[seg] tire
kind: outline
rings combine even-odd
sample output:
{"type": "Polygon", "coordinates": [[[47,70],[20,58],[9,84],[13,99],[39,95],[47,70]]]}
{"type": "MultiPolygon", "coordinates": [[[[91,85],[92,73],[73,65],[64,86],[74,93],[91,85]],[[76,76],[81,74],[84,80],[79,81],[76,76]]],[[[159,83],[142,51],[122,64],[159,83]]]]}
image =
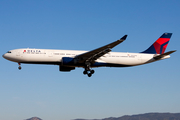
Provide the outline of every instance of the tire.
{"type": "Polygon", "coordinates": [[[87,72],[86,69],[83,73],[84,75],[88,73],[87,72]]]}
{"type": "Polygon", "coordinates": [[[18,68],[20,71],[22,69],[20,65],[18,68]]]}
{"type": "Polygon", "coordinates": [[[91,77],[93,75],[90,73],[89,72],[88,77],[91,77]]]}
{"type": "Polygon", "coordinates": [[[92,75],[93,74],[96,72],[93,70],[90,71],[92,75]]]}

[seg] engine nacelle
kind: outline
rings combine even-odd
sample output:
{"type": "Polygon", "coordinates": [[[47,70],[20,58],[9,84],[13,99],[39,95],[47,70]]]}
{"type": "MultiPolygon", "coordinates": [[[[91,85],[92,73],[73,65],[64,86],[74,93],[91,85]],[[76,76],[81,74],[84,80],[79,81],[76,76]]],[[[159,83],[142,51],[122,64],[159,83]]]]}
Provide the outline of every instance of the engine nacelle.
{"type": "Polygon", "coordinates": [[[60,72],[61,71],[68,72],[75,69],[75,67],[68,67],[74,65],[75,63],[74,62],[74,58],[68,57],[63,57],[62,60],[62,62],[60,66],[59,67],[60,72]]]}
{"type": "Polygon", "coordinates": [[[61,66],[60,64],[59,69],[59,71],[68,72],[75,69],[75,67],[71,67],[61,66]]]}

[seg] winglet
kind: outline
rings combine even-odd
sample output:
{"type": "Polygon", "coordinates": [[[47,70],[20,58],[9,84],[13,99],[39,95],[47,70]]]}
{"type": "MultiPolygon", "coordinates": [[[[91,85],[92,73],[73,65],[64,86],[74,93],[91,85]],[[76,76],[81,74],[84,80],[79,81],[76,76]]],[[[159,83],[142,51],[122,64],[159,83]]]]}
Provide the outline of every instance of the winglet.
{"type": "Polygon", "coordinates": [[[119,40],[125,40],[127,37],[127,35],[125,35],[119,40]]]}

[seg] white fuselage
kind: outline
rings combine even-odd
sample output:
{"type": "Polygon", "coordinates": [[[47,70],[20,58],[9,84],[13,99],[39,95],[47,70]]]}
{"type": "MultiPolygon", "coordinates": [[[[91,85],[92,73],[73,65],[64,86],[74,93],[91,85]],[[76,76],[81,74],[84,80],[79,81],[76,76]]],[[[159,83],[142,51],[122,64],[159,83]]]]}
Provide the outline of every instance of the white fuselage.
{"type": "MultiPolygon", "coordinates": [[[[88,51],[84,51],[68,50],[61,50],[43,49],[34,49],[27,48],[23,49],[17,49],[9,51],[5,54],[4,53],[3,57],[11,61],[19,63],[23,63],[42,64],[50,64],[61,65],[63,56],[64,57],[69,57],[73,58],[79,55],[84,53],[88,51]]],[[[154,58],[153,60],[153,58],[155,54],[134,53],[114,52],[110,52],[97,59],[95,62],[91,67],[99,67],[103,66],[116,67],[123,67],[134,66],[148,63],[156,61],[154,58]]],[[[71,65],[71,67],[82,67],[84,66],[78,65],[71,65]]],[[[161,58],[164,59],[171,57],[168,54],[168,56],[161,58]]]]}

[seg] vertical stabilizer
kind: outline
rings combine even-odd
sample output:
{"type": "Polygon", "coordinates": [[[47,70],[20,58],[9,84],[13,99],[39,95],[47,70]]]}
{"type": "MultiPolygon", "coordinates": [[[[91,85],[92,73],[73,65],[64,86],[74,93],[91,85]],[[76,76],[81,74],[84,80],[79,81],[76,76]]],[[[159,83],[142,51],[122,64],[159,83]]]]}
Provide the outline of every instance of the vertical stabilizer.
{"type": "Polygon", "coordinates": [[[170,39],[172,35],[172,33],[164,33],[161,37],[154,42],[148,49],[142,52],[142,53],[157,54],[163,54],[165,51],[170,39]]]}

